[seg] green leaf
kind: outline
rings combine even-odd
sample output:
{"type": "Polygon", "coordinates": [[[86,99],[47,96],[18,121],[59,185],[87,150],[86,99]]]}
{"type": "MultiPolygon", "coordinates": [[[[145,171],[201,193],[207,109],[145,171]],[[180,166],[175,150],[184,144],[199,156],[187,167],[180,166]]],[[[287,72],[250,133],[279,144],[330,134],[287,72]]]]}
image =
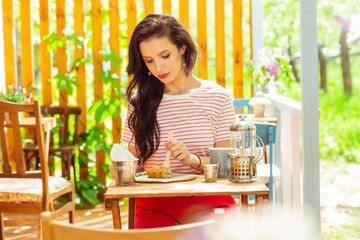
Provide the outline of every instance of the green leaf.
{"type": "Polygon", "coordinates": [[[89,189],[87,190],[82,190],[81,193],[84,198],[90,203],[94,205],[96,205],[100,204],[100,202],[97,198],[98,191],[97,191],[93,189],[89,189]]]}
{"type": "Polygon", "coordinates": [[[106,116],[105,112],[106,114],[107,107],[105,103],[102,103],[97,109],[95,114],[95,118],[98,123],[102,123],[106,117],[106,116]]]}
{"type": "Polygon", "coordinates": [[[103,77],[103,82],[106,75],[106,72],[104,70],[100,70],[97,74],[99,77],[103,77]]]}
{"type": "Polygon", "coordinates": [[[79,66],[82,64],[87,63],[91,62],[90,61],[88,58],[81,58],[79,59],[74,62],[74,66],[78,67],[79,66]]]}

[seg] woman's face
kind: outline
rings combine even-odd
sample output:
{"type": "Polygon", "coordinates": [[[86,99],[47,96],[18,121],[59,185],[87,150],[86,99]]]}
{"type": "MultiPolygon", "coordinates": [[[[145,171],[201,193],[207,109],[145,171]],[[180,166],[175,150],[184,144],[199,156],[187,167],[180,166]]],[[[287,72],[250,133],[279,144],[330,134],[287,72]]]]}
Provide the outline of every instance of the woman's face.
{"type": "Polygon", "coordinates": [[[182,66],[183,60],[183,55],[185,51],[186,47],[184,45],[180,50],[166,37],[161,37],[159,38],[151,38],[140,43],[139,48],[146,65],[151,73],[153,75],[165,84],[173,83],[178,80],[186,76],[184,70],[182,66]]]}

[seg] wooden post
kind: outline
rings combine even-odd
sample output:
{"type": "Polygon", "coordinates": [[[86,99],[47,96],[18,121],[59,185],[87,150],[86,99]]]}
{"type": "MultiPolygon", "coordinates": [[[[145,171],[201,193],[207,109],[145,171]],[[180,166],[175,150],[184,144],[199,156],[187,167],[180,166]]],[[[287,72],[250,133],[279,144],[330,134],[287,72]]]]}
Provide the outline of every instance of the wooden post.
{"type": "Polygon", "coordinates": [[[233,92],[234,98],[244,98],[243,85],[243,48],[242,25],[242,1],[233,1],[233,92]]]}
{"type": "MultiPolygon", "coordinates": [[[[119,28],[120,20],[118,4],[118,0],[110,0],[109,3],[110,26],[110,37],[109,41],[111,50],[117,54],[119,55],[120,53],[119,41],[120,33],[119,28]]],[[[112,134],[113,142],[119,142],[121,137],[121,133],[122,123],[120,116],[117,116],[112,118],[112,134]]],[[[111,67],[111,71],[116,74],[120,77],[120,65],[118,69],[116,69],[112,64],[111,67]]],[[[121,98],[115,95],[114,90],[112,90],[112,98],[117,98],[121,102],[121,98]]],[[[118,84],[120,88],[120,80],[118,84]]],[[[121,107],[120,110],[121,112],[121,107]]]]}
{"type": "MultiPolygon", "coordinates": [[[[87,96],[86,95],[86,90],[85,63],[79,66],[75,67],[76,74],[76,78],[80,88],[77,89],[77,104],[82,107],[82,111],[79,117],[78,124],[78,133],[82,133],[86,131],[87,123],[87,115],[86,106],[87,108],[86,100],[87,96]]],[[[76,35],[83,37],[85,36],[83,27],[84,21],[84,11],[83,0],[74,0],[74,30],[76,35]]],[[[84,46],[78,47],[80,46],[75,45],[75,54],[74,52],[75,61],[85,57],[84,46]]],[[[88,166],[81,166],[79,165],[80,179],[88,179],[88,166]]],[[[79,151],[79,155],[86,155],[85,151],[79,151]]]]}
{"type": "MultiPolygon", "coordinates": [[[[95,101],[103,98],[103,87],[102,78],[97,74],[102,70],[103,66],[103,58],[99,51],[102,49],[102,23],[101,4],[101,0],[92,0],[92,10],[91,8],[92,16],[92,20],[93,42],[93,54],[94,76],[94,85],[95,101]]],[[[106,176],[104,171],[102,167],[105,163],[105,152],[102,150],[96,152],[96,168],[97,166],[96,172],[98,177],[105,182],[106,176]]],[[[104,129],[104,124],[99,124],[101,123],[96,122],[96,124],[100,129],[104,129]]],[[[99,195],[99,199],[103,200],[104,194],[103,190],[99,195]]]]}
{"type": "Polygon", "coordinates": [[[17,73],[16,56],[16,51],[15,53],[16,45],[16,36],[13,36],[16,32],[14,28],[13,5],[13,0],[3,0],[2,3],[3,25],[4,47],[4,53],[5,75],[6,89],[9,84],[12,84],[13,86],[17,86],[17,78],[16,71],[17,73]]]}
{"type": "MultiPolygon", "coordinates": [[[[65,28],[66,24],[66,20],[65,15],[66,15],[65,4],[65,0],[56,0],[56,34],[60,37],[65,37],[65,33],[64,35],[63,31],[65,28]]],[[[67,73],[67,59],[66,48],[58,47],[57,46],[56,54],[57,58],[56,59],[56,64],[58,69],[58,73],[65,74],[67,73]]],[[[60,91],[59,100],[60,105],[65,106],[67,105],[68,101],[68,95],[67,91],[64,89],[60,91]]]]}
{"type": "Polygon", "coordinates": [[[127,0],[127,33],[128,43],[129,43],[134,29],[135,29],[137,22],[137,12],[136,1],[134,0],[127,0]]]}
{"type": "Polygon", "coordinates": [[[216,52],[216,82],[220,85],[224,87],[225,87],[225,36],[224,23],[225,25],[224,6],[224,0],[215,0],[215,30],[216,52]]]}
{"type": "MultiPolygon", "coordinates": [[[[250,58],[251,60],[257,56],[259,50],[263,47],[264,43],[263,44],[262,25],[263,19],[262,4],[262,0],[250,0],[250,45],[251,49],[250,54],[250,58]]],[[[251,91],[251,96],[254,96],[254,87],[252,84],[251,91]]]]}
{"type": "Polygon", "coordinates": [[[40,54],[40,65],[41,79],[42,89],[43,105],[52,105],[52,88],[50,79],[51,77],[51,73],[52,61],[51,52],[47,48],[48,45],[47,42],[43,41],[43,38],[49,34],[49,19],[48,0],[39,0],[39,8],[40,20],[39,24],[40,36],[40,44],[39,48],[40,54]]]}
{"type": "Polygon", "coordinates": [[[312,223],[318,239],[321,238],[320,200],[319,153],[319,110],[318,87],[318,66],[317,55],[318,51],[317,46],[317,2],[310,0],[300,0],[300,52],[301,86],[302,118],[302,154],[304,174],[303,179],[304,195],[304,217],[312,217],[312,223]]]}
{"type": "MultiPolygon", "coordinates": [[[[4,59],[4,37],[3,32],[4,34],[3,22],[3,18],[2,9],[1,7],[0,14],[0,30],[0,53],[3,53],[1,54],[0,55],[0,79],[2,79],[2,81],[0,83],[0,92],[4,92],[6,88],[5,87],[5,76],[4,59]]],[[[2,0],[0,0],[0,3],[2,3],[2,0]]],[[[0,160],[1,158],[1,153],[0,155],[0,160]]]]}
{"type": "Polygon", "coordinates": [[[198,76],[199,78],[208,79],[208,68],[207,37],[207,16],[206,11],[203,10],[206,9],[206,0],[197,0],[197,39],[199,54],[200,55],[198,59],[198,76]]]}
{"type": "Polygon", "coordinates": [[[167,14],[171,14],[172,10],[171,12],[171,0],[162,0],[162,7],[163,13],[167,14]]]}
{"type": "Polygon", "coordinates": [[[262,0],[251,0],[251,47],[252,45],[251,52],[251,59],[252,59],[257,56],[259,50],[264,46],[263,35],[263,30],[262,25],[263,21],[262,0]]]}
{"type": "Polygon", "coordinates": [[[147,16],[148,15],[152,13],[154,13],[154,0],[144,0],[145,15],[147,16]]]}
{"type": "Polygon", "coordinates": [[[179,1],[179,18],[182,23],[184,26],[188,31],[190,30],[189,19],[189,4],[188,0],[183,0],[179,1]]]}

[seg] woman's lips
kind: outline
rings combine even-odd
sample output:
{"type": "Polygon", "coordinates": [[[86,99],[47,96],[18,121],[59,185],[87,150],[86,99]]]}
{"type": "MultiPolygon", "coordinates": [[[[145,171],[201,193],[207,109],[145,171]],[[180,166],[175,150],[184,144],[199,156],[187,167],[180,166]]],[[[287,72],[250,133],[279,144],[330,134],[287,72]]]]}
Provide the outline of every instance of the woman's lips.
{"type": "Polygon", "coordinates": [[[169,76],[170,73],[165,73],[167,74],[158,75],[159,78],[163,79],[169,76]]]}

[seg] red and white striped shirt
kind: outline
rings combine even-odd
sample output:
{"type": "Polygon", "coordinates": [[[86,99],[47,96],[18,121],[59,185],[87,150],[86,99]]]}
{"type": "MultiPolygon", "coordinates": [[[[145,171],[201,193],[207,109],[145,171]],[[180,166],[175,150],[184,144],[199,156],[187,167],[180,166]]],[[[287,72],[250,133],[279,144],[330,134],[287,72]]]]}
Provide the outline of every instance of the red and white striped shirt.
{"type": "MultiPolygon", "coordinates": [[[[165,143],[168,141],[168,131],[173,130],[173,138],[185,144],[189,152],[197,154],[200,156],[209,156],[209,148],[214,147],[215,142],[230,139],[230,126],[235,120],[235,114],[230,93],[223,87],[213,82],[205,80],[201,80],[201,87],[189,93],[181,95],[170,95],[164,94],[157,111],[157,120],[159,125],[160,135],[160,143],[159,147],[151,157],[145,162],[144,171],[154,167],[161,167],[166,155],[165,143]]],[[[200,173],[200,171],[189,166],[171,157],[170,160],[170,165],[172,172],[185,173],[200,173]]],[[[128,144],[135,145],[135,140],[129,128],[126,120],[121,141],[128,144]]],[[[132,111],[132,107],[129,103],[129,112],[132,111]]]]}

